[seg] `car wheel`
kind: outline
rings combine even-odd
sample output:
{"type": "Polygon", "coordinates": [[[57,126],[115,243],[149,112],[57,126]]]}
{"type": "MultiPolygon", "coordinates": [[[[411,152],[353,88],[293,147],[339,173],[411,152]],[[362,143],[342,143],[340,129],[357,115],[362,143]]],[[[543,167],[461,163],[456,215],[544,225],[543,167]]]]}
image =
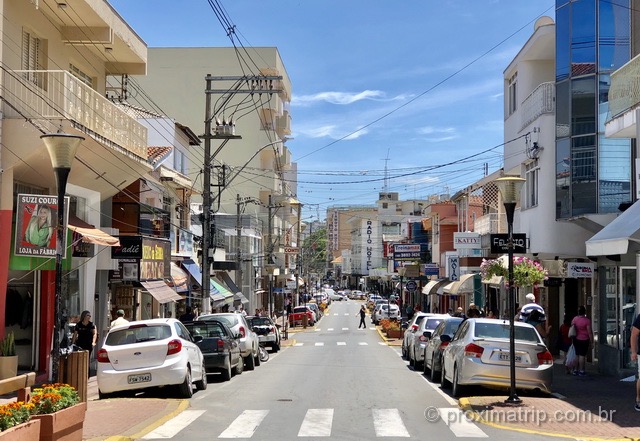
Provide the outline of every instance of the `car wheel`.
{"type": "Polygon", "coordinates": [[[258,350],[255,356],[255,366],[260,366],[261,362],[260,355],[260,351],[258,350]]]}
{"type": "Polygon", "coordinates": [[[405,359],[409,358],[407,356],[407,352],[403,341],[402,350],[402,357],[405,359]]]}
{"type": "Polygon", "coordinates": [[[235,375],[241,375],[244,369],[244,360],[240,356],[237,364],[235,368],[235,375]]]}
{"type": "Polygon", "coordinates": [[[225,365],[225,366],[221,373],[223,381],[228,381],[230,380],[232,376],[231,363],[231,358],[229,357],[228,361],[225,365]]]}
{"type": "Polygon", "coordinates": [[[435,360],[432,360],[432,366],[430,370],[430,380],[435,383],[437,383],[439,380],[440,372],[438,372],[435,368],[435,360]]]}
{"type": "Polygon", "coordinates": [[[464,390],[463,386],[459,384],[459,371],[458,369],[454,367],[453,381],[452,390],[452,396],[455,398],[459,398],[462,394],[464,390]]]}
{"type": "Polygon", "coordinates": [[[431,369],[428,367],[426,354],[424,354],[424,360],[422,364],[423,366],[423,373],[426,377],[429,373],[430,374],[431,369]]]}
{"type": "Polygon", "coordinates": [[[250,355],[244,358],[244,362],[246,365],[246,370],[254,370],[255,368],[255,359],[252,353],[250,355]]]}
{"type": "Polygon", "coordinates": [[[104,393],[100,391],[98,391],[99,396],[99,400],[109,399],[111,396],[111,394],[104,393]]]}
{"type": "Polygon", "coordinates": [[[441,388],[444,389],[451,387],[449,382],[446,378],[446,373],[444,363],[441,366],[441,375],[440,380],[441,388]]]}
{"type": "Polygon", "coordinates": [[[208,385],[207,376],[206,370],[205,369],[203,365],[202,367],[202,376],[201,380],[195,382],[195,383],[197,390],[206,390],[208,385]]]}
{"type": "Polygon", "coordinates": [[[182,398],[191,398],[193,395],[193,389],[191,372],[189,368],[187,368],[184,381],[178,387],[178,395],[182,398]]]}
{"type": "Polygon", "coordinates": [[[275,343],[272,347],[272,349],[274,352],[278,352],[280,349],[280,345],[279,343],[275,343]]]}

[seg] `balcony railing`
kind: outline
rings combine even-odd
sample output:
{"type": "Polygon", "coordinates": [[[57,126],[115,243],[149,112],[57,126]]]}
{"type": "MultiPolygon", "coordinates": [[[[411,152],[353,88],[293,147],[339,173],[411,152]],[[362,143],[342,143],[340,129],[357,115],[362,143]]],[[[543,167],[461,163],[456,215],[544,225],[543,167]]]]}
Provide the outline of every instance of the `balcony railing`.
{"type": "Polygon", "coordinates": [[[56,120],[67,119],[84,127],[97,135],[142,158],[147,158],[147,128],[118,108],[110,101],[66,71],[28,71],[24,70],[14,71],[3,69],[3,80],[2,95],[7,103],[3,109],[7,118],[27,118],[37,120],[56,120]]]}
{"type": "Polygon", "coordinates": [[[521,130],[530,124],[543,114],[548,113],[553,113],[555,110],[555,85],[551,82],[539,84],[523,102],[521,106],[521,116],[522,120],[521,125],[521,130]]]}
{"type": "Polygon", "coordinates": [[[498,213],[491,213],[477,218],[474,223],[474,232],[481,235],[490,234],[495,234],[500,233],[500,221],[498,213]]]}
{"type": "Polygon", "coordinates": [[[610,75],[611,81],[608,95],[609,103],[609,109],[607,122],[616,117],[640,104],[640,55],[635,57],[610,75]]]}

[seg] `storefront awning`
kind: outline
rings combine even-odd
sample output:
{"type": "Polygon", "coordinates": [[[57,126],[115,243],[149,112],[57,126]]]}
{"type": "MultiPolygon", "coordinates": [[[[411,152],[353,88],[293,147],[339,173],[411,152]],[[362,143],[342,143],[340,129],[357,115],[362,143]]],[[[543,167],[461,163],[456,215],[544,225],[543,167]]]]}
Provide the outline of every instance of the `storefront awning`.
{"type": "Polygon", "coordinates": [[[450,291],[453,286],[456,282],[454,282],[448,281],[448,283],[440,285],[436,290],[437,295],[444,295],[450,291]]]}
{"type": "Polygon", "coordinates": [[[631,243],[640,243],[640,225],[638,221],[640,217],[640,201],[637,201],[626,210],[586,242],[586,256],[604,256],[626,254],[629,250],[631,243]]]}
{"type": "Polygon", "coordinates": [[[234,293],[233,295],[234,303],[238,304],[242,303],[243,304],[248,304],[249,300],[244,295],[231,278],[227,272],[222,272],[218,274],[220,274],[222,279],[226,285],[234,293]]]}
{"type": "Polygon", "coordinates": [[[120,242],[118,238],[114,237],[99,229],[98,229],[82,220],[73,214],[69,214],[68,225],[69,229],[81,235],[83,242],[106,246],[120,246],[120,242]]]}
{"type": "Polygon", "coordinates": [[[461,276],[459,280],[445,286],[444,285],[443,291],[451,295],[458,295],[464,293],[469,293],[474,292],[474,278],[475,274],[466,274],[461,276]]]}
{"type": "Polygon", "coordinates": [[[178,294],[162,280],[156,281],[144,281],[140,282],[145,289],[161,304],[176,300],[180,300],[183,298],[178,294]]]}
{"type": "Polygon", "coordinates": [[[174,289],[179,293],[189,292],[189,274],[181,268],[175,262],[171,262],[171,277],[174,289]]]}
{"type": "Polygon", "coordinates": [[[234,294],[222,285],[222,284],[216,277],[211,277],[211,284],[213,285],[210,291],[210,295],[211,299],[215,302],[219,302],[218,306],[226,304],[232,305],[233,301],[234,294]]]}
{"type": "Polygon", "coordinates": [[[501,285],[504,279],[504,277],[502,276],[498,276],[494,275],[489,279],[483,279],[480,281],[484,284],[493,285],[501,285]]]}
{"type": "MultiPolygon", "coordinates": [[[[202,289],[201,282],[202,284],[202,278],[203,276],[199,264],[190,259],[186,259],[179,262],[182,268],[183,268],[189,273],[192,280],[191,281],[199,291],[202,289]]],[[[224,302],[225,296],[221,295],[218,291],[214,284],[212,279],[210,277],[209,282],[209,290],[210,298],[215,302],[224,302]]]]}
{"type": "Polygon", "coordinates": [[[429,281],[423,288],[421,293],[425,295],[436,294],[438,289],[439,288],[449,282],[449,279],[445,278],[434,280],[429,281]]]}

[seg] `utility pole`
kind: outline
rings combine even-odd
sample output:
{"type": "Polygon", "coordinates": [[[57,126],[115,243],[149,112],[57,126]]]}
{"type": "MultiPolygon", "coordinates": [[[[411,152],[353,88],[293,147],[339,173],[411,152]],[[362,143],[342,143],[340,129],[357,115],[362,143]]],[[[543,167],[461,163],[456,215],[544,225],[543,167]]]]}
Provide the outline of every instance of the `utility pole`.
{"type": "Polygon", "coordinates": [[[242,273],[241,244],[241,234],[242,230],[241,215],[241,201],[240,196],[241,195],[237,194],[236,204],[237,206],[237,210],[236,231],[237,235],[236,254],[236,264],[235,281],[236,285],[242,290],[242,273]]]}
{"type": "MultiPolygon", "coordinates": [[[[267,255],[267,265],[273,265],[273,254],[272,231],[272,196],[273,195],[269,194],[268,199],[268,232],[267,255]]],[[[272,317],[273,308],[272,297],[272,290],[270,287],[268,302],[269,302],[268,309],[269,317],[272,317]]]]}

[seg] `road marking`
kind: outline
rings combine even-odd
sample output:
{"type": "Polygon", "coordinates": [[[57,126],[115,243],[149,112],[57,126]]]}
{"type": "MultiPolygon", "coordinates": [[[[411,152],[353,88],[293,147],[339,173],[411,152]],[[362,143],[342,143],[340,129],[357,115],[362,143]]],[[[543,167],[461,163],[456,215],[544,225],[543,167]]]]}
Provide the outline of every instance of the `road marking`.
{"type": "Polygon", "coordinates": [[[316,328],[315,331],[317,332],[321,331],[321,328],[316,328]]]}
{"type": "Polygon", "coordinates": [[[432,382],[425,377],[422,372],[416,372],[428,385],[442,397],[451,405],[453,406],[457,406],[459,402],[455,399],[454,399],[449,395],[442,390],[439,384],[438,385],[432,382]]]}
{"type": "Polygon", "coordinates": [[[364,342],[361,342],[357,343],[361,346],[365,346],[369,344],[368,343],[364,342]]]}
{"type": "Polygon", "coordinates": [[[299,343],[295,343],[294,347],[295,346],[302,346],[305,344],[300,342],[299,343]]]}
{"type": "Polygon", "coordinates": [[[219,436],[219,438],[250,438],[255,432],[258,427],[269,412],[269,410],[244,410],[219,436]]]}
{"type": "Polygon", "coordinates": [[[340,315],[337,313],[332,314],[335,316],[336,316],[340,315]]]}
{"type": "Polygon", "coordinates": [[[380,345],[386,346],[388,344],[385,342],[378,342],[379,346],[380,345]]]}
{"type": "Polygon", "coordinates": [[[203,414],[206,410],[186,410],[181,413],[152,431],[141,438],[143,439],[169,439],[173,437],[203,414]]]}
{"type": "Polygon", "coordinates": [[[400,416],[398,409],[372,409],[374,426],[377,437],[408,437],[410,436],[400,416]]]}
{"type": "Polygon", "coordinates": [[[346,342],[337,342],[337,345],[340,346],[345,346],[346,344],[346,342]]]}
{"type": "Polygon", "coordinates": [[[324,342],[317,342],[316,341],[315,346],[324,346],[324,342]]]}
{"type": "Polygon", "coordinates": [[[350,329],[348,328],[342,328],[343,331],[347,331],[350,329]]]}
{"type": "Polygon", "coordinates": [[[463,411],[458,408],[438,408],[441,418],[453,433],[458,437],[488,438],[488,436],[474,423],[468,420],[463,411]]]}
{"type": "Polygon", "coordinates": [[[335,329],[333,328],[328,328],[327,331],[332,331],[335,329]]]}
{"type": "Polygon", "coordinates": [[[349,313],[344,313],[344,316],[348,316],[351,314],[349,313]]]}
{"type": "Polygon", "coordinates": [[[331,435],[333,415],[334,409],[308,409],[308,410],[298,433],[298,437],[326,437],[331,435]]]}

